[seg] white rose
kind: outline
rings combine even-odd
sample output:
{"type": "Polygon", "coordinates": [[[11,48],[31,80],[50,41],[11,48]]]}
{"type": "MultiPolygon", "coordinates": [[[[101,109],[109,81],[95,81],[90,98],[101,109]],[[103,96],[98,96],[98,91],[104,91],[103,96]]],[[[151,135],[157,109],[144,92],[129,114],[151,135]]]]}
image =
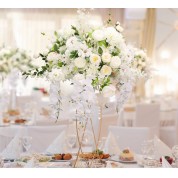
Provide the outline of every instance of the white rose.
{"type": "Polygon", "coordinates": [[[104,53],[103,53],[102,57],[102,61],[106,63],[109,63],[111,61],[111,57],[110,53],[106,52],[104,53]]]}
{"type": "Polygon", "coordinates": [[[101,74],[106,75],[110,75],[112,71],[111,67],[110,67],[106,65],[104,65],[101,69],[101,74]]]}
{"type": "Polygon", "coordinates": [[[111,58],[110,66],[113,68],[118,68],[121,64],[121,59],[117,56],[115,56],[111,58]]]}
{"type": "Polygon", "coordinates": [[[113,97],[111,96],[115,95],[116,89],[114,85],[108,85],[110,86],[105,86],[102,91],[103,96],[106,97],[113,97]]]}
{"type": "Polygon", "coordinates": [[[76,58],[74,62],[75,66],[79,68],[84,68],[86,64],[86,60],[82,58],[78,57],[80,58],[76,58]]]}
{"type": "Polygon", "coordinates": [[[52,52],[48,54],[47,59],[49,61],[55,61],[59,60],[60,56],[59,54],[55,52],[52,52]]]}
{"type": "Polygon", "coordinates": [[[95,30],[92,34],[93,39],[97,41],[101,41],[104,40],[104,32],[101,30],[95,30]]]}
{"type": "Polygon", "coordinates": [[[92,64],[96,64],[99,65],[101,61],[101,59],[99,55],[93,54],[90,56],[90,61],[92,64]]]}

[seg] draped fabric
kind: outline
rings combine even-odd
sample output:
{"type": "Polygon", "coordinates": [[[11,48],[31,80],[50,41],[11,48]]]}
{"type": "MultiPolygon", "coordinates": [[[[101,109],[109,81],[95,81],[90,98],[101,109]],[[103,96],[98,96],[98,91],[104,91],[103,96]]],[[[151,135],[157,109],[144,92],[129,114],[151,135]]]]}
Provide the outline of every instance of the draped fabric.
{"type": "MultiPolygon", "coordinates": [[[[59,9],[0,9],[0,46],[4,45],[22,48],[26,50],[31,51],[34,55],[46,49],[47,46],[50,42],[49,37],[44,36],[40,33],[44,33],[50,35],[56,30],[63,26],[69,25],[75,18],[77,14],[77,9],[63,9],[57,8],[59,9]]],[[[102,19],[105,23],[108,18],[108,14],[111,13],[113,17],[113,21],[122,20],[123,9],[94,9],[91,13],[93,21],[97,23],[102,23],[102,19]]]]}
{"type": "Polygon", "coordinates": [[[146,20],[145,18],[144,26],[142,42],[142,47],[147,50],[147,53],[150,58],[152,58],[153,54],[155,36],[156,20],[156,10],[153,8],[149,8],[148,10],[147,8],[146,20]]]}
{"type": "MultiPolygon", "coordinates": [[[[154,48],[155,33],[156,25],[156,9],[152,8],[148,8],[147,10],[146,17],[144,23],[144,25],[143,34],[141,47],[147,51],[147,54],[151,61],[152,60],[153,62],[154,48]]],[[[145,86],[145,82],[144,80],[140,80],[137,85],[137,94],[140,96],[144,97],[145,95],[145,90],[146,92],[145,86]]],[[[146,86],[148,87],[147,90],[152,90],[151,87],[151,82],[150,84],[146,86]]]]}

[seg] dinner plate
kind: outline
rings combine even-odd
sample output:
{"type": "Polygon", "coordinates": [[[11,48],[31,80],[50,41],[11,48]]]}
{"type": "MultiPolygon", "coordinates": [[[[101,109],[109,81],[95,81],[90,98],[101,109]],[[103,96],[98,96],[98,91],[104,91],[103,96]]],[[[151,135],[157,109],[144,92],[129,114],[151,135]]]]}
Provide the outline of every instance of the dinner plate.
{"type": "Polygon", "coordinates": [[[113,156],[109,158],[111,159],[109,160],[118,162],[123,163],[137,163],[137,161],[135,160],[130,161],[126,161],[119,159],[119,156],[113,156]]]}
{"type": "Polygon", "coordinates": [[[72,161],[72,159],[68,160],[58,160],[52,159],[48,162],[68,162],[72,161]]]}

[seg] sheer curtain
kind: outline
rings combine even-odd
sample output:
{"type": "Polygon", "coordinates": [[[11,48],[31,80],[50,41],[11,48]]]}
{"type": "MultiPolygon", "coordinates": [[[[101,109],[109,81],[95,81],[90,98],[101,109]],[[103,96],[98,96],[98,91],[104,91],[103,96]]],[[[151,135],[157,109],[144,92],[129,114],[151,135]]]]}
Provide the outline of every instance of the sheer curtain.
{"type": "MultiPolygon", "coordinates": [[[[4,44],[8,46],[13,46],[25,49],[32,52],[34,55],[40,51],[44,50],[49,43],[49,37],[41,35],[42,32],[46,34],[52,34],[56,30],[57,30],[62,26],[68,25],[77,15],[77,9],[0,9],[0,45],[4,44]]],[[[113,21],[118,20],[122,21],[122,17],[123,9],[94,9],[92,13],[93,19],[96,23],[100,23],[107,20],[109,12],[113,15],[113,21]]]]}

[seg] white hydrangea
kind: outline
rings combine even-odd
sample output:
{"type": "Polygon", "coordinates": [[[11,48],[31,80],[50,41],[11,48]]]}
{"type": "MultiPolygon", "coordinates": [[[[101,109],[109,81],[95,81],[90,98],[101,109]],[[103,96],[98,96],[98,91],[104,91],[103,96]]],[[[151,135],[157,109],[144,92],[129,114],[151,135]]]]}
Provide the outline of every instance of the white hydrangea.
{"type": "Polygon", "coordinates": [[[103,96],[106,97],[111,97],[115,95],[116,91],[116,87],[113,85],[108,85],[110,86],[105,86],[102,91],[103,96]]]}
{"type": "Polygon", "coordinates": [[[60,55],[59,54],[55,52],[52,52],[48,54],[47,59],[49,61],[54,61],[55,62],[59,60],[60,59],[60,55]]]}
{"type": "Polygon", "coordinates": [[[119,67],[121,64],[121,59],[117,56],[113,56],[111,59],[110,66],[113,68],[119,68],[119,67]]]}
{"type": "Polygon", "coordinates": [[[93,39],[97,41],[101,41],[105,39],[104,31],[102,30],[95,30],[92,34],[93,39]]]}

